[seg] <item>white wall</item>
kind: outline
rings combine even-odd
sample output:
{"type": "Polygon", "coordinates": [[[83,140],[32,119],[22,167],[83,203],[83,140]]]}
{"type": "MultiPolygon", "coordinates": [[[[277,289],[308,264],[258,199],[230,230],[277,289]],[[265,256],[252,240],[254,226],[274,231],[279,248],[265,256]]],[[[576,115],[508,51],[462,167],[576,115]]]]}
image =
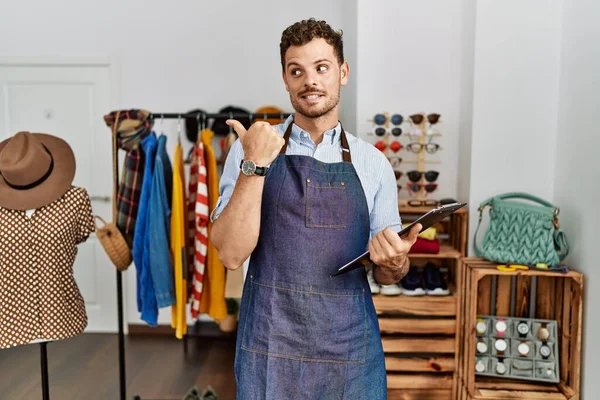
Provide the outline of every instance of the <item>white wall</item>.
{"type": "Polygon", "coordinates": [[[481,202],[494,195],[512,191],[524,191],[549,200],[554,197],[554,181],[556,150],[561,30],[562,19],[561,0],[504,0],[500,1],[479,1],[477,5],[475,35],[474,82],[470,180],[470,224],[469,231],[472,239],[477,223],[477,208],[481,202]]]}
{"type": "Polygon", "coordinates": [[[339,118],[347,131],[356,134],[357,130],[358,111],[357,106],[357,90],[358,86],[357,82],[360,71],[358,64],[358,51],[357,40],[361,30],[358,17],[358,0],[345,0],[341,9],[344,50],[344,57],[350,67],[350,71],[348,84],[341,89],[340,110],[339,118]]]}
{"type": "MultiPolygon", "coordinates": [[[[156,0],[84,2],[72,0],[58,0],[50,2],[26,0],[11,3],[10,7],[2,7],[0,14],[0,55],[108,55],[117,57],[121,88],[115,108],[144,108],[152,111],[181,112],[200,107],[212,113],[229,104],[239,105],[252,111],[263,105],[273,104],[288,112],[292,110],[281,76],[279,44],[283,29],[297,20],[313,17],[326,20],[336,29],[342,28],[342,0],[328,1],[306,0],[302,2],[261,0],[249,2],[228,0],[211,2],[187,0],[168,2],[156,0]]],[[[127,273],[127,320],[131,323],[141,323],[135,301],[135,271],[132,267],[127,273]]],[[[165,121],[164,129],[170,136],[169,147],[172,153],[176,136],[176,121],[165,121]]],[[[170,310],[162,309],[159,321],[166,324],[170,321],[170,310]]]]}
{"type": "MultiPolygon", "coordinates": [[[[365,136],[373,129],[371,120],[377,112],[401,113],[406,118],[415,112],[440,113],[442,123],[438,126],[443,137],[433,139],[444,148],[435,155],[427,154],[426,159],[442,163],[426,165],[426,168],[440,171],[437,190],[431,198],[457,197],[457,182],[461,105],[461,93],[469,84],[470,77],[462,73],[463,68],[469,68],[463,62],[463,45],[469,46],[473,39],[467,26],[473,23],[471,16],[463,14],[463,4],[474,2],[466,0],[358,0],[358,49],[357,128],[362,137],[374,143],[378,140],[376,136],[365,136]]],[[[404,159],[399,169],[405,171],[416,169],[416,164],[408,163],[418,156],[403,149],[397,154],[404,159]]],[[[410,142],[409,137],[403,133],[399,140],[404,146],[410,142]]],[[[409,196],[404,188],[400,193],[401,199],[409,196]]],[[[407,179],[405,175],[401,180],[403,188],[407,179]]]]}
{"type": "Polygon", "coordinates": [[[584,331],[583,379],[584,383],[583,399],[596,399],[600,390],[597,367],[600,356],[600,346],[596,340],[600,335],[600,323],[597,318],[597,306],[600,302],[600,269],[598,265],[598,227],[600,223],[600,185],[598,179],[600,164],[598,153],[600,146],[596,117],[600,109],[600,27],[600,3],[595,0],[570,0],[564,3],[563,33],[561,63],[560,92],[556,165],[554,193],[555,201],[561,208],[561,226],[566,232],[571,244],[571,252],[566,262],[585,274],[584,331]]]}
{"type": "Polygon", "coordinates": [[[460,101],[458,130],[459,134],[458,147],[457,193],[457,200],[462,201],[468,201],[470,192],[470,180],[471,158],[473,106],[473,85],[474,59],[476,7],[476,0],[462,0],[461,12],[463,21],[461,31],[461,53],[460,57],[461,67],[460,101]]]}

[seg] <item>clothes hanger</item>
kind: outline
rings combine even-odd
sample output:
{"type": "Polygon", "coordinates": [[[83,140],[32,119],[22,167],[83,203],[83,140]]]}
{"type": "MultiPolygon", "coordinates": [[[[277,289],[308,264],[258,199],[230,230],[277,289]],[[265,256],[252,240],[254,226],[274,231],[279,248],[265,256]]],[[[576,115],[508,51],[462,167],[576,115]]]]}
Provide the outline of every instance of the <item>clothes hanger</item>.
{"type": "Polygon", "coordinates": [[[177,128],[178,138],[178,145],[181,145],[181,114],[179,114],[178,117],[178,124],[177,128]]]}

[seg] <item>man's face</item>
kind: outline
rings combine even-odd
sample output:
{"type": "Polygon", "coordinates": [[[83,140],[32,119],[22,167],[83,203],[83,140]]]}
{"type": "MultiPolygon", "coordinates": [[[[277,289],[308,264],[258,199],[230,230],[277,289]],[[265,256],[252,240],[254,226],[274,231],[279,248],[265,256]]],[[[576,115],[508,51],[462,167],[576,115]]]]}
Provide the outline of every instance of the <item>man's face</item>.
{"type": "Polygon", "coordinates": [[[340,67],[333,48],[323,38],[317,38],[302,46],[292,46],[286,51],[285,60],[285,68],[283,75],[286,89],[289,93],[291,102],[296,112],[309,118],[317,118],[327,114],[339,104],[340,87],[348,82],[349,67],[345,61],[340,67]]]}

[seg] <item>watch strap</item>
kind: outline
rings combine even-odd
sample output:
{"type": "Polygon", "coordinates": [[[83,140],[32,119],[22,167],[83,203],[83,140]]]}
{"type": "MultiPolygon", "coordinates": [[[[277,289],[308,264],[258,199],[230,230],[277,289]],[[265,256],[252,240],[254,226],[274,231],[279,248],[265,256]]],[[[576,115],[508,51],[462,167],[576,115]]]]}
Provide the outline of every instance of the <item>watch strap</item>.
{"type": "MultiPolygon", "coordinates": [[[[256,163],[254,163],[255,165],[255,170],[254,175],[263,176],[265,176],[267,172],[268,168],[269,167],[263,167],[256,165],[256,163]]],[[[240,163],[240,164],[239,168],[242,169],[243,167],[244,162],[248,160],[242,159],[240,163]]]]}

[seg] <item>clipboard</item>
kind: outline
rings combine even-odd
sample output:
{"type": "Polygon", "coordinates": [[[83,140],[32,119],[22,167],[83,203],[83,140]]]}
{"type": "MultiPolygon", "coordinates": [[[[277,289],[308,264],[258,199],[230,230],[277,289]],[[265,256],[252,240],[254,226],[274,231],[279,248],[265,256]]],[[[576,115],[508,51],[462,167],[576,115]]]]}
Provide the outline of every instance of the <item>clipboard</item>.
{"type": "MultiPolygon", "coordinates": [[[[420,233],[439,222],[446,217],[468,204],[466,203],[452,203],[432,209],[404,228],[397,234],[400,236],[404,236],[417,224],[419,223],[423,226],[419,233],[420,233]]],[[[332,277],[337,276],[350,271],[356,269],[366,266],[370,260],[369,251],[365,252],[338,269],[335,273],[331,275],[332,277]]]]}

